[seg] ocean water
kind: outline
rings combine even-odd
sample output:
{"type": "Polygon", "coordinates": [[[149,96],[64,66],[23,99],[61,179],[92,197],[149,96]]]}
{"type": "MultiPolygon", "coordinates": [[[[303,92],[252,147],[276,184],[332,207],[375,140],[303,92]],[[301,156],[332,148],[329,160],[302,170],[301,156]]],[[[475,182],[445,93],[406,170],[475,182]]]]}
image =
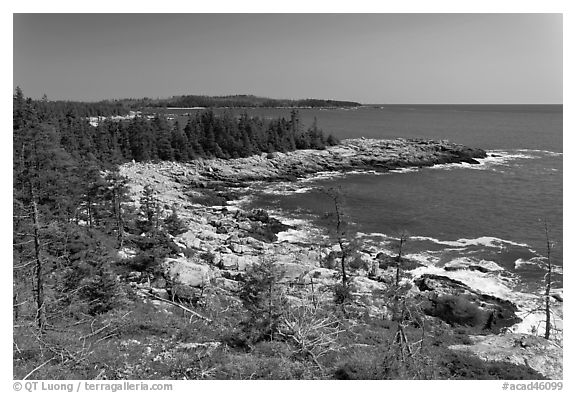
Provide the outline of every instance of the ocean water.
{"type": "MultiPolygon", "coordinates": [[[[442,272],[486,292],[508,297],[509,291],[537,294],[542,290],[543,271],[542,266],[546,252],[545,222],[554,245],[551,256],[558,288],[562,287],[563,246],[562,241],[562,106],[478,106],[468,105],[414,106],[405,105],[354,109],[300,110],[304,124],[310,124],[316,118],[320,127],[340,138],[367,137],[372,138],[415,137],[448,140],[487,150],[489,157],[479,165],[457,164],[379,173],[375,172],[327,173],[290,183],[256,183],[251,186],[247,207],[259,207],[274,211],[280,216],[330,228],[330,222],[324,218],[334,207],[323,192],[324,188],[339,187],[342,191],[346,216],[357,236],[375,247],[392,248],[399,233],[405,230],[410,236],[404,252],[426,265],[420,272],[442,272]],[[447,272],[443,267],[450,264],[479,265],[489,268],[489,273],[463,271],[447,272]]],[[[280,109],[256,109],[248,112],[266,117],[286,116],[289,111],[280,109]]]]}

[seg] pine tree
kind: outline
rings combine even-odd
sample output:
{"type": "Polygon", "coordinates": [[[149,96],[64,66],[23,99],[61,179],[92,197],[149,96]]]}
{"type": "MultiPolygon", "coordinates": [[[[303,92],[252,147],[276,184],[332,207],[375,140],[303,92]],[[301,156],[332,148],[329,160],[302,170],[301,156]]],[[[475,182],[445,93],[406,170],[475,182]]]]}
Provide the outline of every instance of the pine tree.
{"type": "Polygon", "coordinates": [[[177,161],[186,161],[189,159],[188,150],[188,140],[185,133],[181,130],[178,122],[176,121],[172,129],[171,138],[171,146],[174,154],[173,158],[177,161]]]}
{"type": "Polygon", "coordinates": [[[141,229],[145,232],[149,232],[158,227],[159,213],[159,204],[154,191],[148,184],[144,188],[143,193],[140,199],[140,210],[144,217],[144,221],[141,222],[141,229]]]}

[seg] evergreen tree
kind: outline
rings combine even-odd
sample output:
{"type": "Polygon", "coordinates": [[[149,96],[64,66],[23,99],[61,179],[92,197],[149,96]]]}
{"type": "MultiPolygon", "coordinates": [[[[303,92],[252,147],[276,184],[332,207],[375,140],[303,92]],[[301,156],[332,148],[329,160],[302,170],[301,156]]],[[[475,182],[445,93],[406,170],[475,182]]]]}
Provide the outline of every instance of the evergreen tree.
{"type": "MultiPolygon", "coordinates": [[[[155,136],[155,144],[157,152],[157,157],[162,160],[173,160],[173,154],[171,140],[171,134],[169,126],[165,117],[157,114],[152,121],[152,130],[155,136]]],[[[154,153],[151,157],[155,158],[154,153]]]]}
{"type": "Polygon", "coordinates": [[[175,123],[172,129],[171,138],[171,144],[174,155],[173,158],[177,161],[188,161],[189,157],[188,147],[189,143],[185,133],[181,130],[178,122],[175,123]]]}
{"type": "Polygon", "coordinates": [[[153,189],[147,184],[144,188],[143,193],[140,199],[140,210],[143,216],[144,216],[144,220],[140,222],[140,229],[144,232],[149,232],[158,227],[159,213],[159,205],[153,189]]]}

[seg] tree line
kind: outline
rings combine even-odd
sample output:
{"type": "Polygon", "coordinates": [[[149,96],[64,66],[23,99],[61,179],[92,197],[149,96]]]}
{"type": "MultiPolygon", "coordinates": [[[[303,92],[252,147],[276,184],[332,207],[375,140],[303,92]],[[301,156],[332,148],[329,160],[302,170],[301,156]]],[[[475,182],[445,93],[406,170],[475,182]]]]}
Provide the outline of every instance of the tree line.
{"type": "Polygon", "coordinates": [[[161,114],[157,114],[152,118],[141,116],[121,121],[105,119],[93,127],[84,116],[78,115],[78,111],[69,111],[65,113],[54,110],[44,101],[25,100],[20,90],[16,93],[14,112],[15,141],[19,136],[25,112],[33,112],[37,123],[52,129],[52,142],[57,144],[68,154],[76,159],[85,158],[105,164],[116,164],[131,160],[139,161],[160,160],[186,161],[198,158],[233,158],[246,157],[255,154],[292,151],[298,149],[323,149],[327,146],[338,144],[338,139],[331,135],[325,135],[315,122],[305,130],[297,111],[293,110],[289,119],[283,118],[267,120],[257,117],[250,117],[245,113],[236,118],[227,113],[218,116],[211,110],[202,111],[194,115],[189,115],[185,121],[171,121],[161,114]]]}
{"type": "Polygon", "coordinates": [[[169,122],[164,116],[157,114],[151,119],[136,117],[127,123],[108,121],[99,124],[98,128],[101,139],[100,145],[111,146],[122,158],[135,161],[162,160],[187,161],[198,158],[232,158],[247,157],[255,154],[292,151],[298,149],[323,149],[327,146],[339,144],[337,138],[331,135],[326,136],[316,123],[304,130],[297,112],[293,110],[289,119],[282,118],[269,120],[249,116],[245,113],[236,118],[226,114],[218,117],[211,109],[194,115],[190,115],[183,126],[179,121],[169,122]]]}
{"type": "Polygon", "coordinates": [[[297,100],[281,99],[274,99],[249,95],[212,96],[190,95],[184,95],[149,103],[153,107],[163,106],[164,107],[233,107],[237,108],[250,107],[265,107],[269,108],[280,107],[311,107],[315,108],[320,107],[357,107],[362,105],[357,102],[320,99],[301,99],[297,100]]]}
{"type": "Polygon", "coordinates": [[[358,102],[320,99],[302,99],[298,100],[280,99],[274,99],[249,95],[212,96],[194,95],[175,96],[170,98],[129,98],[101,100],[96,102],[90,102],[59,100],[49,100],[45,94],[40,100],[33,100],[35,107],[41,112],[53,117],[63,117],[67,116],[82,117],[98,117],[121,116],[127,115],[131,111],[139,111],[148,108],[153,110],[159,108],[175,107],[234,108],[275,108],[280,107],[301,108],[344,107],[357,107],[362,105],[358,102]]]}

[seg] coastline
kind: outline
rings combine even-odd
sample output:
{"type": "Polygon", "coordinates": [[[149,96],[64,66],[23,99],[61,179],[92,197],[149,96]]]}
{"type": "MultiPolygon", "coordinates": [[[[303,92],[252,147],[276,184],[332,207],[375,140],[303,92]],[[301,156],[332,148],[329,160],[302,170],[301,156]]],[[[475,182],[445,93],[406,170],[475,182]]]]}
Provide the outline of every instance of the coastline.
{"type": "MultiPolygon", "coordinates": [[[[136,205],[144,185],[151,185],[163,206],[175,206],[180,216],[190,230],[173,238],[173,242],[183,248],[214,255],[210,262],[186,257],[184,253],[167,261],[168,273],[173,282],[187,286],[192,290],[214,285],[233,295],[240,285],[239,279],[249,266],[259,262],[264,258],[274,258],[285,272],[284,279],[286,283],[305,286],[313,281],[318,288],[328,288],[337,281],[336,270],[323,267],[321,261],[340,249],[325,235],[325,241],[311,242],[311,228],[315,233],[315,239],[322,238],[321,230],[302,220],[287,220],[276,213],[245,211],[234,190],[245,188],[248,183],[288,181],[327,173],[331,175],[357,171],[385,172],[437,165],[465,164],[476,165],[488,155],[484,151],[442,141],[353,139],[322,151],[308,150],[285,153],[264,154],[243,159],[223,160],[201,160],[184,164],[169,162],[123,164],[120,173],[129,179],[133,201],[136,205]],[[208,193],[222,202],[211,206],[194,202],[208,193]],[[270,233],[270,226],[274,226],[272,238],[261,238],[262,233],[270,233]],[[188,277],[179,282],[179,277],[188,277]]],[[[432,293],[440,294],[463,293],[482,302],[484,310],[501,313],[502,317],[494,330],[485,336],[499,336],[505,329],[526,334],[531,320],[517,317],[523,310],[504,296],[500,298],[493,293],[484,293],[462,277],[472,268],[465,264],[450,271],[420,263],[408,273],[413,281],[425,277],[416,296],[428,296],[432,293]]],[[[393,253],[388,246],[372,246],[364,243],[357,255],[367,268],[355,270],[350,282],[354,296],[367,298],[376,290],[386,290],[385,281],[392,277],[394,269],[381,267],[386,257],[391,260],[393,253]],[[370,271],[378,265],[378,280],[370,276],[370,271]]],[[[371,299],[364,306],[366,312],[374,316],[385,315],[388,311],[375,299],[371,299]]],[[[164,288],[158,288],[159,293],[166,292],[164,288]]]]}

